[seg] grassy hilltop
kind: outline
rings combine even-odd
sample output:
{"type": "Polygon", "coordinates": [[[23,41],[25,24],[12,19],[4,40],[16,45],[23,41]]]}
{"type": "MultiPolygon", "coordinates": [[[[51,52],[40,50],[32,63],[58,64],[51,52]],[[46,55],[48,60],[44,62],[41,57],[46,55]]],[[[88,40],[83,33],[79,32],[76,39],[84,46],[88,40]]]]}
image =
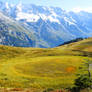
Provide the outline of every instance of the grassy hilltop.
{"type": "MultiPolygon", "coordinates": [[[[1,87],[12,88],[30,88],[37,89],[36,91],[37,92],[42,92],[41,90],[50,88],[53,89],[70,88],[74,86],[75,78],[76,80],[78,76],[76,75],[81,74],[87,74],[88,72],[88,67],[84,64],[88,61],[86,60],[92,60],[92,38],[90,38],[78,42],[72,43],[58,47],[54,48],[43,49],[39,48],[24,48],[16,47],[0,46],[0,85],[1,87]],[[41,91],[37,91],[39,88],[40,90],[41,91]]],[[[91,66],[90,72],[92,73],[92,68],[91,66]]]]}

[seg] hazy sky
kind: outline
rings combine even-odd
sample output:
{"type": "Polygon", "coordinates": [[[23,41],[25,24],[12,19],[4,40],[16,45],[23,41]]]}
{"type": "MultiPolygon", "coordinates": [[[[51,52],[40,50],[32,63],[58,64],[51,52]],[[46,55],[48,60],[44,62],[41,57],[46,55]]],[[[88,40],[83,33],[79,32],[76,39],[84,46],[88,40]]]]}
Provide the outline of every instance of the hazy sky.
{"type": "Polygon", "coordinates": [[[20,1],[24,3],[29,3],[34,4],[41,5],[45,6],[43,5],[48,6],[57,6],[62,8],[66,10],[72,10],[72,9],[77,11],[80,10],[87,10],[85,11],[89,10],[87,11],[92,11],[92,0],[0,0],[1,1],[3,1],[13,3],[18,3],[20,1]]]}

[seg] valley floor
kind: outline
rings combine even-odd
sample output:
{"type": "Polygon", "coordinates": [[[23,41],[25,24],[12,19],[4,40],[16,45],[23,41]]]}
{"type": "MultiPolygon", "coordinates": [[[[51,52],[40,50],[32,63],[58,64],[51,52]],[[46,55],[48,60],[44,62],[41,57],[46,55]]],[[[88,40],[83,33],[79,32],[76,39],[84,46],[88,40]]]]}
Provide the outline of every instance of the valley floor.
{"type": "MultiPolygon", "coordinates": [[[[92,66],[88,67],[87,64],[92,64],[92,38],[90,38],[88,39],[74,43],[69,44],[65,45],[55,48],[42,49],[40,48],[24,48],[16,47],[0,46],[0,85],[1,89],[0,92],[4,92],[2,91],[1,91],[3,87],[8,89],[15,88],[14,90],[21,90],[24,88],[27,88],[33,90],[32,92],[48,92],[49,91],[42,91],[45,90],[53,90],[62,89],[71,88],[74,86],[75,80],[76,79],[78,78],[78,75],[83,75],[88,74],[88,69],[90,68],[90,71],[91,75],[92,75],[92,66]]],[[[31,92],[26,90],[27,92],[31,92]]],[[[4,90],[6,90],[5,88],[4,90]]],[[[18,91],[20,92],[22,91],[18,91]]]]}

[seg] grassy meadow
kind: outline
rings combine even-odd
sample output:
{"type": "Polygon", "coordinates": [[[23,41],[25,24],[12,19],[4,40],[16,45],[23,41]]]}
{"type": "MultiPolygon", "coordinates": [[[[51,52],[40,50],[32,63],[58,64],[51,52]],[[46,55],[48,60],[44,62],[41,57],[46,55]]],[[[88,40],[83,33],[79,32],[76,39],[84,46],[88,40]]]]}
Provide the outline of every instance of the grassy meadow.
{"type": "MultiPolygon", "coordinates": [[[[91,65],[92,57],[92,38],[89,38],[78,42],[72,43],[54,48],[48,48],[44,49],[40,48],[27,48],[13,47],[5,46],[1,45],[0,48],[0,87],[3,88],[30,88],[34,90],[36,91],[34,92],[43,92],[44,89],[55,89],[53,90],[61,89],[70,88],[74,86],[75,79],[77,79],[79,73],[80,74],[88,74],[88,68],[86,65],[87,61],[89,60],[91,65]]],[[[92,67],[90,67],[90,71],[92,74],[92,67]]]]}

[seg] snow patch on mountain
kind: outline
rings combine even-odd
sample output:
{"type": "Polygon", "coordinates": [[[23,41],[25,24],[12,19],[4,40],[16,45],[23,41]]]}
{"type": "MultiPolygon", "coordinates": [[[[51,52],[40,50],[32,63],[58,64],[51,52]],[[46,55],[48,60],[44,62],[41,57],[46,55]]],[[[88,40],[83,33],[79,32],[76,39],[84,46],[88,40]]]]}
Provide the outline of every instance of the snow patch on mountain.
{"type": "Polygon", "coordinates": [[[58,16],[54,11],[52,8],[50,11],[52,16],[54,16],[56,18],[58,16]]]}
{"type": "Polygon", "coordinates": [[[7,10],[8,8],[9,10],[9,5],[7,1],[5,4],[7,10]]]}
{"type": "Polygon", "coordinates": [[[28,22],[37,22],[39,20],[39,16],[35,15],[36,14],[32,14],[20,12],[16,14],[18,15],[17,16],[16,20],[19,20],[24,19],[28,22]]]}
{"type": "Polygon", "coordinates": [[[17,15],[16,20],[22,20],[22,19],[27,21],[28,22],[37,22],[40,18],[45,21],[49,20],[51,22],[55,22],[59,24],[60,24],[60,22],[57,18],[56,16],[58,16],[53,12],[54,13],[48,16],[44,14],[36,14],[30,13],[18,12],[17,15]]]}
{"type": "Polygon", "coordinates": [[[43,6],[42,8],[45,10],[47,10],[47,8],[43,6]]]}
{"type": "Polygon", "coordinates": [[[9,34],[12,34],[13,31],[11,30],[9,30],[9,34]]]}
{"type": "Polygon", "coordinates": [[[19,12],[23,11],[22,10],[22,3],[19,3],[16,7],[19,12]]]}
{"type": "Polygon", "coordinates": [[[0,44],[2,41],[2,39],[0,39],[0,44]]]}
{"type": "Polygon", "coordinates": [[[44,20],[45,21],[49,20],[50,22],[54,22],[60,24],[60,21],[52,15],[47,16],[44,14],[39,14],[40,18],[44,20]]]}
{"type": "Polygon", "coordinates": [[[47,20],[47,16],[45,14],[41,14],[41,12],[39,15],[41,19],[46,20],[47,20]]]}
{"type": "Polygon", "coordinates": [[[56,18],[55,18],[52,16],[48,16],[47,19],[51,21],[49,22],[55,22],[59,24],[60,24],[60,21],[56,18]]]}
{"type": "Polygon", "coordinates": [[[75,23],[73,21],[75,20],[71,21],[68,19],[70,18],[64,17],[64,20],[70,24],[68,25],[75,25],[75,23]]]}
{"type": "Polygon", "coordinates": [[[75,21],[71,16],[70,19],[75,23],[76,23],[76,19],[75,21]]]}
{"type": "Polygon", "coordinates": [[[5,38],[5,37],[1,37],[0,40],[0,44],[5,38]]]}

